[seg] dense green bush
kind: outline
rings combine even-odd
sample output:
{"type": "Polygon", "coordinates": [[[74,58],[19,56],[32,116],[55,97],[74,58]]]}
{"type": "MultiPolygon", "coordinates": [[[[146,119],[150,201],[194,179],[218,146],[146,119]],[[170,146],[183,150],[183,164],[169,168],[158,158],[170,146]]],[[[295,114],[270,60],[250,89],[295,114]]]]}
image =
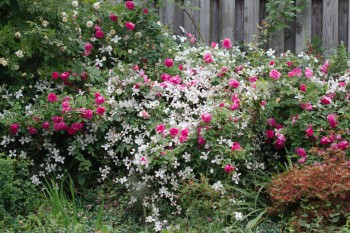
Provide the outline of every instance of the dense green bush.
{"type": "Polygon", "coordinates": [[[39,196],[37,193],[37,189],[30,180],[30,174],[29,169],[30,163],[26,160],[15,160],[3,155],[0,155],[0,229],[9,224],[18,220],[14,219],[21,215],[24,216],[31,212],[36,210],[40,203],[39,196]]]}

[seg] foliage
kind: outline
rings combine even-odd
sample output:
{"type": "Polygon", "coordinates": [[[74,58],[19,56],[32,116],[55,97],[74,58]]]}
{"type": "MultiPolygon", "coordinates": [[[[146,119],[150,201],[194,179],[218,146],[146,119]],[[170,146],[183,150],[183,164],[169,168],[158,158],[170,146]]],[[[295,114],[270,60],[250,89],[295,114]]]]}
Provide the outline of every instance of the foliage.
{"type": "Polygon", "coordinates": [[[266,11],[267,15],[266,18],[267,22],[271,25],[270,32],[274,32],[286,29],[284,28],[289,28],[290,22],[292,22],[295,18],[297,13],[301,12],[306,8],[308,0],[303,0],[298,2],[297,4],[295,0],[276,0],[272,1],[267,1],[266,6],[266,11]]]}
{"type": "MultiPolygon", "coordinates": [[[[65,229],[83,231],[127,229],[131,231],[182,231],[187,228],[196,231],[238,230],[263,232],[262,226],[275,223],[277,219],[267,216],[267,208],[271,203],[266,197],[265,187],[271,176],[289,170],[293,172],[296,165],[308,169],[312,164],[324,162],[318,154],[311,153],[313,148],[341,150],[345,157],[349,157],[349,74],[344,49],[328,61],[317,55],[302,53],[298,55],[287,52],[277,57],[274,50],[261,50],[257,44],[246,45],[246,52],[233,45],[228,37],[219,44],[213,43],[209,46],[193,46],[194,35],[171,36],[161,24],[151,8],[151,1],[127,1],[112,6],[106,1],[61,2],[48,0],[35,3],[28,0],[20,3],[26,6],[21,11],[22,25],[10,20],[1,23],[0,32],[3,36],[0,53],[1,71],[4,76],[0,92],[2,96],[0,118],[1,150],[13,159],[26,158],[35,166],[30,170],[32,182],[40,187],[46,179],[53,177],[57,182],[46,187],[47,200],[38,211],[24,220],[27,228],[46,229],[49,223],[53,232],[65,229]],[[94,191],[90,197],[81,193],[109,181],[114,183],[94,191]],[[66,183],[64,178],[67,171],[73,179],[66,183]],[[121,208],[114,207],[114,200],[120,204],[121,208]],[[194,216],[201,226],[195,226],[194,216]],[[86,211],[85,202],[92,206],[86,211]],[[124,226],[123,221],[136,227],[124,226]],[[94,198],[100,198],[100,202],[95,204],[94,198]]],[[[277,231],[283,224],[284,219],[273,227],[277,231]]],[[[307,200],[305,207],[312,202],[307,200]]]]}
{"type": "Polygon", "coordinates": [[[342,226],[346,221],[346,217],[349,215],[350,207],[347,203],[348,201],[350,187],[349,178],[350,174],[349,163],[346,158],[346,154],[340,150],[335,150],[330,148],[323,152],[318,148],[313,148],[311,153],[322,158],[322,163],[305,166],[301,168],[295,167],[286,172],[275,177],[269,186],[268,191],[273,203],[273,207],[271,211],[282,213],[288,209],[288,213],[292,208],[296,213],[297,219],[291,224],[297,225],[300,231],[317,219],[320,228],[324,227],[326,229],[333,224],[342,226]]]}
{"type": "Polygon", "coordinates": [[[30,161],[21,159],[17,160],[11,159],[4,155],[0,155],[0,228],[4,228],[8,224],[13,224],[16,220],[15,218],[19,216],[23,216],[35,210],[38,206],[40,201],[37,192],[36,188],[29,179],[29,171],[30,161]]]}

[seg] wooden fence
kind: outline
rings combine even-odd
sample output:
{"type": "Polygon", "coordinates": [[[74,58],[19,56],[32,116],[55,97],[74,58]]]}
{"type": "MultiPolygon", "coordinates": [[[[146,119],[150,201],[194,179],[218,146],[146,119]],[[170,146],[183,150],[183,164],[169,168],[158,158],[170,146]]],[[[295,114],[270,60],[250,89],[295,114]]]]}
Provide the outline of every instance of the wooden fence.
{"type": "MultiPolygon", "coordinates": [[[[256,25],[260,24],[267,14],[265,8],[266,0],[182,0],[201,9],[189,11],[190,17],[182,10],[175,5],[174,0],[165,0],[165,6],[159,10],[160,18],[161,22],[168,25],[173,30],[177,33],[182,33],[178,26],[183,26],[185,30],[193,34],[198,38],[200,37],[192,20],[195,22],[205,42],[209,44],[212,41],[218,42],[227,37],[236,41],[251,42],[258,29],[256,25]]],[[[275,34],[269,41],[268,47],[274,48],[279,52],[290,50],[293,51],[301,51],[305,46],[305,42],[316,35],[322,38],[325,48],[333,48],[342,41],[346,46],[350,45],[350,27],[349,0],[310,0],[303,12],[297,14],[296,20],[290,23],[290,29],[283,30],[275,34]]]]}

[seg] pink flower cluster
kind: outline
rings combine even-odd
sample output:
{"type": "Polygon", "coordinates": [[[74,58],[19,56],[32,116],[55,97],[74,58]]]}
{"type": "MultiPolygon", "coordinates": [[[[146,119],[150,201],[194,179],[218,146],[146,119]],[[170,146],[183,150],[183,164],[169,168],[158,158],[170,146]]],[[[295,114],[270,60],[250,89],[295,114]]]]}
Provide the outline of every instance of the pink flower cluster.
{"type": "MultiPolygon", "coordinates": [[[[179,142],[182,143],[183,143],[188,140],[189,130],[188,128],[185,128],[181,130],[178,128],[174,127],[169,129],[169,134],[172,138],[179,137],[179,142]]],[[[155,129],[156,133],[165,135],[166,126],[164,124],[160,124],[155,127],[155,129]]]]}

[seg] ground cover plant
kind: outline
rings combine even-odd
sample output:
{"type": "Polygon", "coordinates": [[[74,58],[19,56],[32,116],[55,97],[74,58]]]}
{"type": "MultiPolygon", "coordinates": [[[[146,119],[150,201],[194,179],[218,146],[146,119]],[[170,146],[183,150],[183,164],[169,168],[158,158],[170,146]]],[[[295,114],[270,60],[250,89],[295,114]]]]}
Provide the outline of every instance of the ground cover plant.
{"type": "Polygon", "coordinates": [[[349,171],[349,58],[342,45],[330,59],[308,51],[298,54],[287,52],[278,55],[271,49],[266,51],[253,44],[237,47],[228,37],[210,45],[194,44],[194,37],[183,29],[183,35],[172,35],[158,20],[151,1],[128,1],[113,5],[106,1],[14,1],[1,1],[0,47],[1,97],[0,127],[1,139],[1,181],[0,226],[7,232],[155,232],[272,232],[336,231],[347,230],[349,207],[338,200],[349,200],[349,190],[347,178],[349,171]],[[19,17],[12,16],[20,11],[19,17]]]}

